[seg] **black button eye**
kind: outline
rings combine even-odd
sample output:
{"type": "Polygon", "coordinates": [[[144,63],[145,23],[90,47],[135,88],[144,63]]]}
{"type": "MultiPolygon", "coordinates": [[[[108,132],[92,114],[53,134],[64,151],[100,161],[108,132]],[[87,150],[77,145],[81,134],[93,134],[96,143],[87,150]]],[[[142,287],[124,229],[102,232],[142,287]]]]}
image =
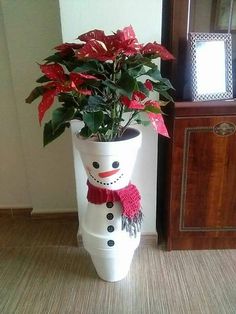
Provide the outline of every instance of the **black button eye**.
{"type": "Polygon", "coordinates": [[[118,168],[119,166],[119,162],[118,161],[114,161],[112,164],[113,169],[114,168],[118,168]]]}
{"type": "Polygon", "coordinates": [[[98,169],[99,167],[99,163],[97,162],[93,162],[92,164],[94,168],[98,169]]]}

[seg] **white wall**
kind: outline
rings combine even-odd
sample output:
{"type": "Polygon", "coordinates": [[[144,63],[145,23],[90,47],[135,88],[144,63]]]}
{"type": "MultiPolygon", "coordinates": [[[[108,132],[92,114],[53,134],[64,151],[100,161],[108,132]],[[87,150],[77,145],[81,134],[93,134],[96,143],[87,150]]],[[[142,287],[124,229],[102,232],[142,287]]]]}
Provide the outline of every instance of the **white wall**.
{"type": "Polygon", "coordinates": [[[21,138],[21,133],[18,121],[13,89],[10,64],[3,20],[2,8],[0,2],[0,79],[0,115],[1,119],[0,128],[0,147],[1,145],[0,154],[0,207],[5,208],[20,207],[27,207],[31,206],[31,202],[28,187],[26,173],[26,169],[24,161],[21,138]]]}
{"type": "Polygon", "coordinates": [[[1,190],[4,194],[3,200],[8,203],[12,202],[17,203],[18,207],[26,202],[33,207],[35,212],[53,212],[75,210],[76,204],[73,164],[71,140],[69,132],[60,139],[46,148],[42,148],[42,130],[39,126],[37,118],[37,101],[32,104],[25,104],[25,99],[35,84],[36,79],[41,76],[36,62],[40,62],[51,53],[53,47],[61,43],[61,34],[59,8],[58,0],[23,0],[19,1],[11,0],[1,0],[5,39],[5,55],[3,63],[5,72],[0,71],[1,91],[6,85],[6,89],[1,96],[1,132],[4,128],[4,137],[1,133],[1,153],[0,160],[1,164],[6,164],[7,182],[1,169],[1,190]],[[11,196],[7,194],[7,190],[12,190],[11,196]],[[11,73],[13,88],[11,86],[10,70],[11,73]],[[23,193],[20,200],[18,193],[23,193]],[[13,165],[16,171],[10,170],[13,165]],[[5,116],[7,121],[2,121],[5,116]],[[27,172],[27,184],[26,177],[27,172]]]}
{"type": "MultiPolygon", "coordinates": [[[[140,41],[144,42],[156,40],[160,42],[161,32],[161,0],[151,0],[147,1],[139,0],[101,0],[97,1],[91,0],[82,1],[74,0],[41,0],[0,0],[0,94],[0,114],[1,118],[0,129],[0,142],[1,146],[0,163],[0,207],[25,207],[32,206],[35,212],[55,212],[76,210],[77,205],[76,200],[72,149],[70,132],[44,149],[42,145],[42,130],[39,126],[37,118],[37,100],[32,104],[25,104],[25,98],[35,85],[34,80],[40,76],[36,62],[42,62],[43,58],[50,54],[52,48],[62,42],[60,24],[62,24],[63,41],[72,41],[80,34],[94,28],[100,28],[108,32],[132,24],[140,41]]],[[[145,220],[143,227],[143,232],[155,232],[156,200],[156,159],[157,137],[151,128],[145,128],[143,132],[143,145],[139,155],[132,181],[138,186],[142,195],[145,220]]],[[[86,204],[85,196],[86,192],[85,178],[81,177],[81,189],[79,193],[79,202],[86,204]]],[[[84,210],[81,205],[80,211],[84,210]]]]}
{"type": "MultiPolygon", "coordinates": [[[[63,41],[72,42],[80,34],[95,28],[105,30],[108,34],[131,24],[135,30],[137,36],[140,42],[156,41],[160,43],[161,33],[161,24],[162,4],[162,0],[150,0],[146,1],[140,0],[101,0],[97,1],[91,0],[82,1],[74,0],[60,0],[60,8],[62,31],[63,41]]],[[[156,232],[156,183],[157,169],[156,165],[157,159],[157,136],[151,128],[142,128],[143,134],[143,143],[141,148],[133,175],[133,183],[137,185],[141,193],[144,216],[143,232],[148,233],[156,232]]],[[[77,176],[79,183],[77,189],[80,214],[82,213],[86,205],[86,179],[80,161],[77,176]]]]}

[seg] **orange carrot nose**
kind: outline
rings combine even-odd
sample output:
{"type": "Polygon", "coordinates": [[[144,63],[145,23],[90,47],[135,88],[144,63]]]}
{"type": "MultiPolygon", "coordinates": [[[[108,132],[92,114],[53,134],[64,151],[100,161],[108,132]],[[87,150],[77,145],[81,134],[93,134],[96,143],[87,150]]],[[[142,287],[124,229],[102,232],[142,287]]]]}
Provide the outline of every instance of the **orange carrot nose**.
{"type": "Polygon", "coordinates": [[[114,170],[103,172],[98,173],[99,177],[103,178],[111,176],[117,173],[120,169],[114,169],[114,170]]]}

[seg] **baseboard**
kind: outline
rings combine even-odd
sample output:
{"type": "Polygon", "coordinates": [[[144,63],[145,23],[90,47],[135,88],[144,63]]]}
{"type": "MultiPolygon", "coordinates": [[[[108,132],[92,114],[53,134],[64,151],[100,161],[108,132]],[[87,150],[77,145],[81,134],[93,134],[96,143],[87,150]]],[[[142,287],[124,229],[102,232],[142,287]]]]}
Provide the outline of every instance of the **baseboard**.
{"type": "Polygon", "coordinates": [[[143,233],[142,235],[141,233],[140,246],[143,247],[150,247],[157,246],[158,242],[158,234],[156,233],[143,233]]]}
{"type": "Polygon", "coordinates": [[[74,207],[69,208],[65,207],[67,208],[40,208],[36,207],[38,208],[33,208],[32,215],[37,214],[57,214],[64,213],[62,214],[67,213],[78,213],[78,212],[77,208],[72,208],[74,207]]]}
{"type": "Polygon", "coordinates": [[[76,212],[60,212],[56,213],[57,212],[53,213],[32,213],[31,215],[32,219],[43,220],[61,220],[68,221],[66,220],[74,221],[78,221],[78,213],[76,212]]]}
{"type": "Polygon", "coordinates": [[[74,221],[78,221],[78,213],[76,212],[60,212],[56,213],[56,212],[47,213],[41,212],[43,213],[34,213],[32,208],[0,208],[0,218],[15,218],[13,219],[22,218],[42,220],[61,220],[68,221],[66,220],[74,221]]]}
{"type": "Polygon", "coordinates": [[[0,217],[3,218],[21,218],[26,217],[24,218],[29,218],[31,217],[31,213],[33,209],[31,208],[0,208],[0,217]]]}

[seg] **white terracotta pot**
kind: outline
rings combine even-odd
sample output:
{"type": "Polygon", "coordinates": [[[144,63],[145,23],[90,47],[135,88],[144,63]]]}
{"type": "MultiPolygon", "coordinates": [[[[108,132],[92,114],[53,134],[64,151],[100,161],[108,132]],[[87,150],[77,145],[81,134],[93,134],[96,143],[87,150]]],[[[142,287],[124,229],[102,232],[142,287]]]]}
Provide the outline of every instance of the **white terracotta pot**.
{"type": "MultiPolygon", "coordinates": [[[[103,280],[110,281],[118,281],[125,277],[129,271],[135,249],[138,247],[140,240],[140,231],[136,236],[130,236],[128,232],[122,229],[121,206],[120,202],[110,202],[99,205],[93,204],[88,202],[87,209],[82,218],[81,226],[83,243],[84,246],[91,256],[93,263],[98,274],[103,280]]],[[[113,190],[117,190],[127,186],[130,182],[130,179],[135,162],[138,150],[141,145],[141,135],[140,131],[130,128],[125,139],[121,141],[111,142],[97,142],[73,136],[74,153],[79,150],[79,152],[90,183],[95,187],[113,190]]]]}

